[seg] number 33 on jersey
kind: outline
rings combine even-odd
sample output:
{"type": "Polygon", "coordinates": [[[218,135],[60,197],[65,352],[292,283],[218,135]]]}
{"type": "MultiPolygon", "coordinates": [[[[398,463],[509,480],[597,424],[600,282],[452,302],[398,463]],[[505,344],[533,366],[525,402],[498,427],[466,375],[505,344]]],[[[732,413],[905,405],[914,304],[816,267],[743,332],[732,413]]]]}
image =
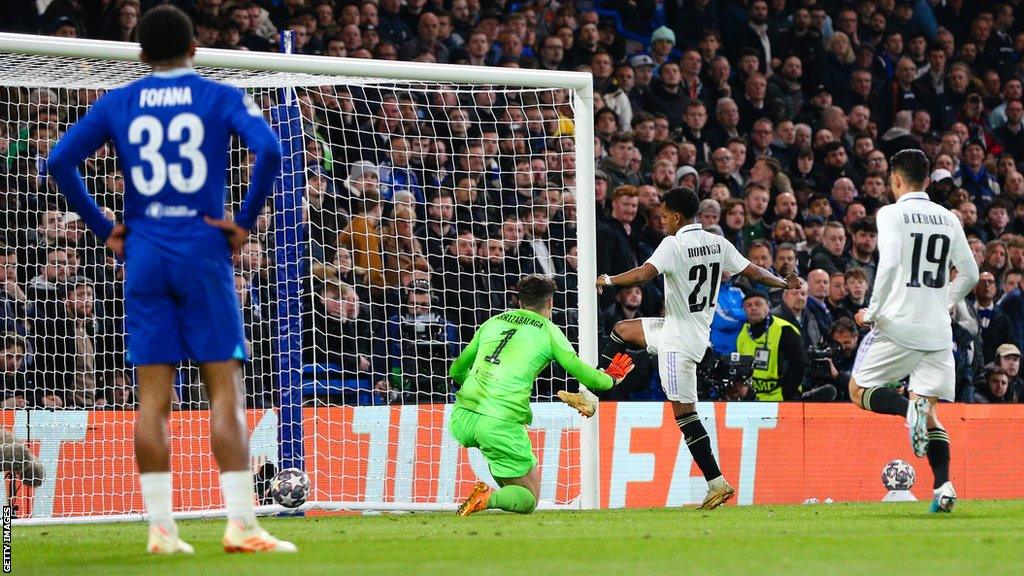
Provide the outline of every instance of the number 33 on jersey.
{"type": "MultiPolygon", "coordinates": [[[[120,167],[125,171],[125,199],[123,220],[132,235],[147,238],[168,249],[177,249],[183,239],[203,242],[222,241],[221,233],[204,223],[203,216],[219,219],[224,215],[226,176],[232,137],[237,134],[254,151],[280,150],[277,139],[265,120],[259,107],[242,90],[205,79],[188,68],[163,72],[158,72],[109,93],[95,103],[58,145],[74,147],[73,157],[87,156],[106,142],[114,142],[120,167]]],[[[236,222],[246,228],[250,227],[263,206],[265,195],[246,203],[236,216],[236,222]]],[[[275,170],[262,177],[276,175],[276,166],[267,166],[275,170]]]]}

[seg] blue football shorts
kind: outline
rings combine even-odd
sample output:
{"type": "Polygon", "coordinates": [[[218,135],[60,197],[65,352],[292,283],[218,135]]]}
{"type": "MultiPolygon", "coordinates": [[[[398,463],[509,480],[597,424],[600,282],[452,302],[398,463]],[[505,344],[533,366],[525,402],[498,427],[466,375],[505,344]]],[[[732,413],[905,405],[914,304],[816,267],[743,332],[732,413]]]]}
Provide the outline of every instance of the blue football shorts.
{"type": "Polygon", "coordinates": [[[162,249],[136,235],[126,241],[125,282],[125,306],[128,360],[135,365],[160,364],[177,364],[183,361],[211,362],[235,359],[246,362],[248,355],[238,297],[235,290],[232,264],[226,249],[212,250],[207,254],[185,257],[162,249]]]}

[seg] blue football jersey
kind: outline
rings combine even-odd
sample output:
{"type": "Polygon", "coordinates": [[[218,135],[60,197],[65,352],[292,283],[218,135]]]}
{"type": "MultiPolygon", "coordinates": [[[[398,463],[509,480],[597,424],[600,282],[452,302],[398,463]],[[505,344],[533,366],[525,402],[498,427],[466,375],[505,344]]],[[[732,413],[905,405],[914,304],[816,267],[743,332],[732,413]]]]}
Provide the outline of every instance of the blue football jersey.
{"type": "Polygon", "coordinates": [[[124,222],[131,236],[144,236],[148,244],[177,253],[192,253],[213,245],[224,246],[223,232],[206,224],[202,217],[223,218],[231,136],[237,133],[257,157],[250,180],[249,191],[235,221],[244,228],[252,228],[280,171],[281,149],[278,141],[257,105],[242,90],[203,78],[189,68],[155,73],[105,95],[60,139],[48,162],[50,172],[70,204],[101,239],[107,237],[113,227],[88,195],[77,171],[77,165],[108,140],[114,144],[125,181],[124,222]]]}

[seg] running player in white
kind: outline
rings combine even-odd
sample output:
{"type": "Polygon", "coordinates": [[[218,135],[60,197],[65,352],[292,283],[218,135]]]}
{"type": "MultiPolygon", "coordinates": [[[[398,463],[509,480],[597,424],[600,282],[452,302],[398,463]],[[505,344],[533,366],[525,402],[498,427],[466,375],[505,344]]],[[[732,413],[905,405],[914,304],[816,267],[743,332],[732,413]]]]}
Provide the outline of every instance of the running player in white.
{"type": "Polygon", "coordinates": [[[892,156],[890,183],[896,202],[880,209],[877,214],[879,261],[870,305],[856,314],[857,325],[873,327],[860,345],[849,386],[851,401],[864,410],[907,417],[913,449],[918,458],[926,455],[935,477],[931,512],[950,512],[956,501],[956,494],[949,479],[950,448],[948,435],[938,420],[936,401],[954,399],[955,379],[951,324],[948,312],[953,305],[973,290],[979,276],[979,271],[959,220],[948,210],[932,202],[923,190],[928,186],[930,162],[921,150],[905,149],[892,156]],[[910,402],[885,384],[909,376],[910,402]],[[957,269],[957,278],[950,283],[950,265],[957,269]]]}
{"type": "MultiPolygon", "coordinates": [[[[646,348],[649,353],[658,355],[659,369],[664,392],[672,404],[677,424],[695,461],[708,482],[708,493],[700,509],[712,509],[728,501],[734,494],[734,489],[723,477],[713,454],[709,437],[696,411],[697,393],[696,367],[703,357],[708,345],[712,318],[722,274],[740,275],[769,286],[790,289],[800,289],[800,280],[794,273],[784,280],[746,260],[726,238],[703,231],[700,223],[694,222],[699,206],[697,195],[688,188],[675,188],[665,193],[662,199],[666,223],[669,233],[646,263],[616,276],[602,275],[597,282],[598,292],[609,286],[636,286],[651,280],[660,274],[665,274],[666,318],[648,318],[620,321],[614,326],[610,342],[602,351],[602,364],[629,348],[646,348]]],[[[586,416],[594,414],[595,405],[580,394],[559,393],[562,399],[586,416]]]]}

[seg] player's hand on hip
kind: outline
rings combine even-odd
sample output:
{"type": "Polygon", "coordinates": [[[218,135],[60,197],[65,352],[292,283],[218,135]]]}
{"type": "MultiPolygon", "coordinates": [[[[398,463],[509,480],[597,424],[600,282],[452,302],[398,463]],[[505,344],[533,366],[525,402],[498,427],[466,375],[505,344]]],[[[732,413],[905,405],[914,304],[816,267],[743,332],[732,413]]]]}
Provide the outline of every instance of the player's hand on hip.
{"type": "Polygon", "coordinates": [[[124,225],[120,223],[114,224],[114,226],[110,234],[105,241],[105,246],[113,251],[115,255],[118,259],[123,261],[124,257],[124,252],[126,229],[124,225]]]}
{"type": "Polygon", "coordinates": [[[631,372],[634,367],[632,357],[625,353],[620,352],[614,356],[611,363],[604,371],[607,374],[612,377],[617,385],[631,372]]]}
{"type": "Polygon", "coordinates": [[[858,326],[863,328],[871,325],[871,323],[864,320],[868,310],[867,308],[862,308],[856,312],[855,317],[855,321],[858,326]]]}
{"type": "Polygon", "coordinates": [[[786,285],[787,283],[786,290],[793,290],[800,289],[802,284],[800,277],[796,274],[791,272],[790,274],[785,277],[786,285]]]}
{"type": "Polygon", "coordinates": [[[248,239],[249,235],[248,231],[229,219],[215,219],[208,216],[204,216],[204,221],[209,225],[219,229],[223,232],[227,239],[231,248],[232,254],[237,254],[248,239]]]}

